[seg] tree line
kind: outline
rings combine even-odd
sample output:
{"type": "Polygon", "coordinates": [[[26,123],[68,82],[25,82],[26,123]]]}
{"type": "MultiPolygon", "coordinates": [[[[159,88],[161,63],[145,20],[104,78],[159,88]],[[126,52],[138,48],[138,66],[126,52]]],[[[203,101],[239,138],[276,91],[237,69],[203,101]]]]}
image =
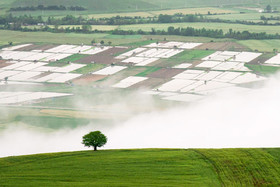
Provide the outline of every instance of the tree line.
{"type": "Polygon", "coordinates": [[[95,33],[105,33],[119,35],[134,35],[138,34],[143,35],[172,35],[187,36],[200,37],[223,38],[231,38],[241,40],[256,39],[254,40],[273,39],[280,39],[280,35],[278,33],[274,34],[268,34],[265,32],[258,33],[246,31],[234,31],[233,29],[229,29],[228,32],[225,32],[221,29],[208,29],[204,28],[200,29],[196,29],[192,27],[188,27],[184,28],[178,27],[176,28],[171,26],[166,30],[157,30],[153,28],[149,31],[144,31],[140,29],[136,31],[132,30],[125,30],[117,29],[109,31],[99,30],[92,30],[92,27],[89,25],[84,25],[76,27],[68,27],[64,28],[56,25],[55,27],[43,26],[40,28],[31,28],[23,27],[19,24],[7,24],[9,25],[0,26],[0,29],[10,30],[14,30],[26,32],[36,32],[40,31],[44,32],[63,33],[88,33],[86,34],[95,33]]]}
{"type": "Polygon", "coordinates": [[[49,6],[39,5],[37,6],[30,6],[18,7],[10,8],[9,12],[10,11],[29,11],[46,10],[54,10],[59,11],[57,10],[62,11],[68,10],[75,11],[83,11],[87,10],[86,8],[79,6],[72,6],[66,7],[62,5],[51,5],[49,6]]]}
{"type": "Polygon", "coordinates": [[[280,16],[272,16],[268,17],[262,16],[259,18],[264,21],[274,20],[278,20],[279,21],[280,20],[280,16]]]}
{"type": "MultiPolygon", "coordinates": [[[[266,18],[263,16],[261,17],[262,21],[261,22],[257,22],[241,20],[235,20],[237,21],[219,19],[219,18],[214,19],[210,19],[202,15],[185,15],[181,14],[167,15],[160,14],[157,18],[156,16],[152,17],[145,17],[137,16],[133,17],[127,16],[122,17],[120,16],[116,16],[109,18],[85,18],[81,16],[77,17],[70,15],[65,16],[61,18],[49,17],[44,21],[41,16],[26,16],[28,15],[20,16],[14,16],[11,14],[0,16],[0,24],[19,23],[23,25],[36,25],[42,23],[48,25],[124,25],[141,24],[164,23],[178,23],[199,22],[203,22],[208,23],[212,22],[221,23],[235,24],[256,25],[280,25],[280,23],[268,23],[266,18]]],[[[269,19],[277,19],[277,17],[273,17],[269,19]]]]}

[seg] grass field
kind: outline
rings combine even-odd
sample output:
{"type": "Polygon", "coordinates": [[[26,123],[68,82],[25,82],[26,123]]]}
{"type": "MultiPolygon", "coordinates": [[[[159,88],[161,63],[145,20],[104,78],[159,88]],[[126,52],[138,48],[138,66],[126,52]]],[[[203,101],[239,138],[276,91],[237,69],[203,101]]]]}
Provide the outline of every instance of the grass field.
{"type": "Polygon", "coordinates": [[[96,71],[100,69],[101,69],[107,65],[101,64],[88,64],[88,65],[72,72],[70,73],[75,73],[86,74],[90,72],[96,71]]]}
{"type": "Polygon", "coordinates": [[[246,31],[257,32],[257,33],[261,32],[265,32],[270,34],[274,34],[279,33],[280,27],[280,26],[270,26],[250,25],[237,24],[219,23],[173,23],[170,23],[166,24],[145,24],[127,25],[123,25],[119,27],[120,29],[125,30],[132,30],[136,31],[140,29],[140,28],[144,31],[149,31],[153,28],[157,30],[166,30],[169,26],[186,28],[187,27],[191,27],[199,29],[205,28],[208,29],[212,29],[216,30],[217,29],[221,29],[225,32],[227,32],[231,28],[235,31],[246,31]]]}
{"type": "MultiPolygon", "coordinates": [[[[206,17],[213,19],[215,19],[216,18],[228,20],[239,20],[252,21],[256,21],[260,22],[261,21],[260,18],[262,16],[269,17],[273,16],[275,17],[280,16],[280,14],[278,13],[247,13],[243,14],[237,13],[239,14],[235,14],[219,15],[210,15],[206,17]]],[[[270,24],[270,21],[269,22],[270,24]]]]}
{"type": "Polygon", "coordinates": [[[87,56],[88,56],[90,55],[80,54],[74,54],[66,58],[62,59],[56,62],[73,62],[81,59],[87,56]]]}
{"type": "Polygon", "coordinates": [[[238,43],[247,47],[253,50],[256,50],[268,52],[272,52],[274,48],[275,49],[280,49],[280,40],[240,40],[242,41],[238,41],[238,43]]]}
{"type": "Polygon", "coordinates": [[[200,60],[205,57],[215,52],[216,51],[208,50],[187,50],[183,52],[178,54],[178,55],[172,57],[167,60],[170,61],[179,61],[181,62],[191,60],[200,60]]]}
{"type": "Polygon", "coordinates": [[[27,156],[0,158],[0,185],[3,186],[41,186],[263,186],[276,186],[280,185],[280,149],[222,149],[218,150],[198,149],[190,149],[186,150],[180,149],[142,149],[138,150],[113,150],[99,151],[95,152],[91,151],[59,153],[34,155],[27,156]]]}
{"type": "Polygon", "coordinates": [[[159,70],[161,68],[157,67],[146,67],[146,70],[136,75],[137,76],[145,77],[146,76],[151,73],[159,70]]]}
{"type": "Polygon", "coordinates": [[[167,35],[159,36],[161,35],[149,35],[139,36],[141,35],[126,36],[114,35],[98,33],[99,34],[87,34],[65,33],[59,33],[37,32],[26,32],[12,31],[0,30],[0,45],[7,45],[10,40],[15,44],[22,43],[42,43],[65,44],[86,44],[90,45],[92,39],[96,39],[96,43],[104,40],[106,44],[109,41],[111,41],[113,45],[143,45],[160,40],[177,41],[200,42],[210,42],[211,40],[218,41],[235,41],[232,39],[217,39],[202,37],[187,37],[167,35]],[[153,38],[153,41],[149,40],[153,38]]]}
{"type": "Polygon", "coordinates": [[[275,73],[280,71],[280,67],[274,66],[268,66],[253,64],[246,64],[246,68],[247,67],[252,70],[259,73],[266,75],[270,75],[275,74],[275,73]]]}

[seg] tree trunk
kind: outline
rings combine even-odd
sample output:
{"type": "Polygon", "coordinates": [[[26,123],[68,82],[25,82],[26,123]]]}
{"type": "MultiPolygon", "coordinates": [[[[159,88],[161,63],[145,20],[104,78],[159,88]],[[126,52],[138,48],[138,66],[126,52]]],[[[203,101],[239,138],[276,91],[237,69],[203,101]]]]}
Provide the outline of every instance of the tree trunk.
{"type": "Polygon", "coordinates": [[[97,146],[94,146],[94,151],[97,151],[97,146]]]}

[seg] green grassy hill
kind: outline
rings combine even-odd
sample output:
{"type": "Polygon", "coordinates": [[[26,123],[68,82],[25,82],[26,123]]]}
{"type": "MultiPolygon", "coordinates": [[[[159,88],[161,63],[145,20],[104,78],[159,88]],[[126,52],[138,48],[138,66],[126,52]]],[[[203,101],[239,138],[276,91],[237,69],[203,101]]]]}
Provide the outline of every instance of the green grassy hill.
{"type": "Polygon", "coordinates": [[[14,157],[0,158],[0,186],[260,186],[265,185],[276,186],[280,186],[280,149],[274,149],[186,149],[154,149],[132,150],[110,150],[94,152],[90,151],[47,154],[14,157]]]}

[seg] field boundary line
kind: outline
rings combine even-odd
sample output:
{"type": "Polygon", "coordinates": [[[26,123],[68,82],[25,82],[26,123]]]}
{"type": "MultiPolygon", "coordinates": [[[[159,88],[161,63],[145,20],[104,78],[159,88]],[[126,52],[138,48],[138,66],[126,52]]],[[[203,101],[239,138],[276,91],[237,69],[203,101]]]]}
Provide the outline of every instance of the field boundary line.
{"type": "Polygon", "coordinates": [[[214,170],[217,174],[218,179],[221,183],[221,186],[225,187],[225,185],[220,175],[220,173],[217,167],[218,166],[216,166],[214,161],[210,159],[202,153],[199,151],[195,149],[189,149],[195,152],[200,155],[200,156],[206,160],[212,165],[214,170]]]}

